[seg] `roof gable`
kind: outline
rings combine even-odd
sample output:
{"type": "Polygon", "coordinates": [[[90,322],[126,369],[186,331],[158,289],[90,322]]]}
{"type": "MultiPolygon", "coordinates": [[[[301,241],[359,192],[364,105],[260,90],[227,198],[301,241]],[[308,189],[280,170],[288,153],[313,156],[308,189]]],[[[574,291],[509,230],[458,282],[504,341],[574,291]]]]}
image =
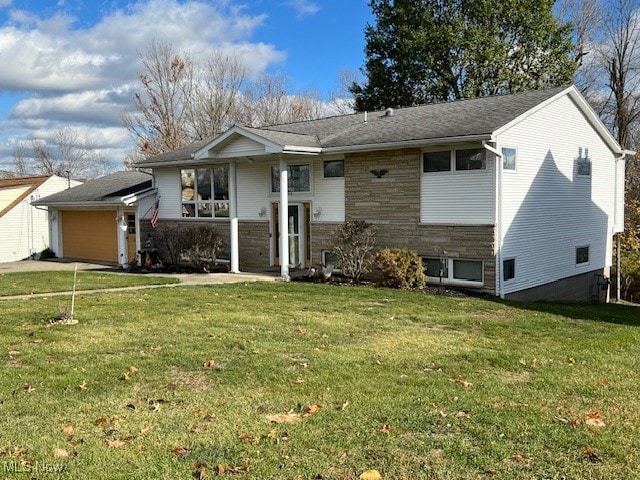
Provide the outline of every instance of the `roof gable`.
{"type": "Polygon", "coordinates": [[[36,176],[32,177],[23,177],[3,179],[0,180],[0,218],[10,211],[50,178],[49,176],[36,176]]]}

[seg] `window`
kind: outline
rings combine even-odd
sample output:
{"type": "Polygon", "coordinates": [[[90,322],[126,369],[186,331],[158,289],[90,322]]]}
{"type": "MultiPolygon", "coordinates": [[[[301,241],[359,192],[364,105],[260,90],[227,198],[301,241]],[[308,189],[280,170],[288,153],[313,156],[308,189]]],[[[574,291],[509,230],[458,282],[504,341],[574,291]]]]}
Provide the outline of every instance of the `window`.
{"type": "Polygon", "coordinates": [[[576,265],[585,264],[589,263],[589,246],[579,246],[581,247],[576,247],[576,265]]]}
{"type": "Polygon", "coordinates": [[[448,278],[448,262],[446,258],[423,258],[423,263],[425,267],[425,272],[426,276],[430,277],[443,278],[448,278]]]}
{"type": "Polygon", "coordinates": [[[471,170],[486,169],[486,156],[484,148],[480,148],[478,149],[456,150],[456,171],[471,170]]]}
{"type": "Polygon", "coordinates": [[[339,259],[338,255],[333,252],[329,250],[322,250],[321,254],[321,258],[323,266],[327,266],[331,265],[335,268],[339,268],[339,259]]]}
{"type": "Polygon", "coordinates": [[[502,148],[503,164],[503,170],[516,170],[516,150],[513,148],[502,148]]]}
{"type": "Polygon", "coordinates": [[[577,175],[582,176],[591,176],[591,160],[586,157],[580,157],[576,159],[577,175]]]}
{"type": "Polygon", "coordinates": [[[331,178],[344,177],[344,160],[336,160],[334,161],[324,161],[324,178],[331,178]]]}
{"type": "Polygon", "coordinates": [[[453,260],[453,280],[461,280],[481,283],[483,280],[483,261],[463,260],[453,260]]]}
{"type": "Polygon", "coordinates": [[[515,277],[515,259],[508,259],[503,261],[503,280],[505,281],[516,278],[515,277]]]}
{"type": "Polygon", "coordinates": [[[437,152],[427,152],[423,153],[423,172],[430,172],[451,171],[451,151],[439,151],[437,152]]]}
{"type": "Polygon", "coordinates": [[[217,166],[210,168],[186,169],[181,171],[182,201],[182,216],[190,218],[228,218],[229,214],[228,191],[228,166],[217,166]]]}
{"type": "MultiPolygon", "coordinates": [[[[288,192],[310,192],[310,169],[308,164],[301,164],[299,165],[288,165],[288,192]]],[[[271,190],[272,193],[280,193],[280,171],[279,166],[271,166],[271,177],[272,181],[271,190]]]]}

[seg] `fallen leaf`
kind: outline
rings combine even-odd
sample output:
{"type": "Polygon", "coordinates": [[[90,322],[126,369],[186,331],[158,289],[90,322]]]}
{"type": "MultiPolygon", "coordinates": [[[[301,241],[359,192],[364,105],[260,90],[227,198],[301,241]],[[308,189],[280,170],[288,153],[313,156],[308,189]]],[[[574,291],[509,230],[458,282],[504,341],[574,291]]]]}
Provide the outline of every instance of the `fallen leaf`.
{"type": "Polygon", "coordinates": [[[109,420],[105,417],[100,417],[94,421],[94,425],[99,426],[106,426],[109,422],[109,420]]]}
{"type": "Polygon", "coordinates": [[[151,431],[152,429],[152,427],[148,425],[145,425],[145,426],[141,428],[140,433],[141,435],[145,435],[151,431]]]}
{"type": "Polygon", "coordinates": [[[82,390],[86,390],[87,386],[87,382],[85,381],[84,381],[79,385],[77,386],[82,390]]]}
{"type": "Polygon", "coordinates": [[[320,411],[321,408],[322,407],[316,404],[313,404],[308,406],[305,412],[305,416],[309,416],[314,414],[320,411]]]}
{"type": "Polygon", "coordinates": [[[187,430],[191,433],[198,433],[202,430],[198,428],[192,423],[191,423],[187,425],[187,430]]]}
{"type": "Polygon", "coordinates": [[[359,476],[359,480],[382,480],[382,476],[380,474],[377,470],[368,470],[364,472],[359,476]]]}
{"type": "Polygon", "coordinates": [[[197,480],[205,480],[206,476],[206,466],[208,466],[204,463],[199,463],[194,465],[195,472],[194,470],[193,477],[197,480]]]}
{"type": "Polygon", "coordinates": [[[509,460],[516,462],[522,463],[526,463],[530,461],[530,458],[520,453],[514,453],[516,454],[512,454],[509,458],[509,460]]]}
{"type": "Polygon", "coordinates": [[[345,452],[344,452],[340,455],[339,460],[343,463],[347,460],[348,456],[349,455],[345,452]]]}
{"type": "Polygon", "coordinates": [[[125,445],[125,442],[115,439],[117,440],[107,440],[106,442],[108,447],[111,448],[119,448],[125,445]]]}
{"type": "Polygon", "coordinates": [[[381,429],[380,431],[385,434],[390,434],[391,430],[391,428],[389,424],[384,424],[381,429]]]}
{"type": "Polygon", "coordinates": [[[128,372],[125,372],[123,373],[121,378],[126,381],[128,381],[130,378],[130,376],[128,372]]]}
{"type": "Polygon", "coordinates": [[[599,412],[595,411],[596,412],[590,412],[586,414],[586,418],[585,423],[588,425],[596,427],[602,427],[606,426],[605,422],[602,419],[599,412]]]}
{"type": "Polygon", "coordinates": [[[172,450],[173,455],[178,456],[182,456],[187,455],[190,451],[190,449],[183,447],[177,447],[172,450]]]}
{"type": "Polygon", "coordinates": [[[456,414],[456,418],[468,418],[469,416],[470,415],[466,412],[464,411],[460,411],[456,414]]]}
{"type": "Polygon", "coordinates": [[[464,387],[466,388],[470,388],[474,384],[462,378],[456,378],[451,380],[453,381],[460,384],[464,387]]]}
{"type": "Polygon", "coordinates": [[[209,359],[211,360],[208,360],[203,363],[203,367],[206,368],[210,368],[216,365],[216,361],[213,359],[209,359]]]}
{"type": "Polygon", "coordinates": [[[63,433],[68,436],[71,436],[73,433],[74,429],[72,425],[71,424],[67,424],[63,429],[63,433]]]}
{"type": "Polygon", "coordinates": [[[304,379],[300,378],[298,378],[292,383],[296,384],[300,384],[304,383],[304,379]]]}
{"type": "Polygon", "coordinates": [[[209,422],[213,421],[214,417],[215,416],[211,414],[207,414],[204,418],[203,416],[203,421],[208,422],[209,422]]]}
{"type": "Polygon", "coordinates": [[[583,458],[584,458],[592,462],[597,462],[601,461],[601,459],[599,453],[591,448],[587,445],[583,445],[583,458]]]}
{"type": "Polygon", "coordinates": [[[68,458],[69,456],[69,452],[63,449],[58,449],[58,448],[54,450],[54,456],[60,458],[68,458]]]}
{"type": "Polygon", "coordinates": [[[136,373],[140,370],[134,366],[130,366],[129,369],[130,372],[132,373],[136,373]]]}
{"type": "Polygon", "coordinates": [[[33,342],[35,344],[40,345],[45,341],[42,339],[35,339],[33,342]]]}
{"type": "Polygon", "coordinates": [[[303,335],[307,332],[306,331],[304,328],[300,327],[298,327],[297,332],[299,335],[303,335]]]}

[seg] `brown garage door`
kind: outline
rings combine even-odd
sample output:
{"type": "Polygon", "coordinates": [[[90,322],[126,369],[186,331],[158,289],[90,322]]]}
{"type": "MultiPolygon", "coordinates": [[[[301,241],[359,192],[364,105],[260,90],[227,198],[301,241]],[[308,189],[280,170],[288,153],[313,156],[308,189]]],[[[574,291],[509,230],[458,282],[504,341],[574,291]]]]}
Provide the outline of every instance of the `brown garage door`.
{"type": "Polygon", "coordinates": [[[112,262],[118,262],[116,211],[76,211],[69,210],[61,212],[62,226],[63,257],[74,258],[90,260],[112,262]]]}

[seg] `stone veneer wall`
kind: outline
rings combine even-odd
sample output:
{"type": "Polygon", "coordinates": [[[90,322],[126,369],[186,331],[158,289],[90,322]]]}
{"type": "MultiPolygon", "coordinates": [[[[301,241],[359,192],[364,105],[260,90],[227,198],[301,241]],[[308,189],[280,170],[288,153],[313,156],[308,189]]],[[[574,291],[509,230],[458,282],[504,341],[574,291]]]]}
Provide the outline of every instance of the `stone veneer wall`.
{"type": "Polygon", "coordinates": [[[345,212],[346,220],[360,220],[375,224],[378,228],[377,239],[377,247],[406,247],[414,249],[420,256],[458,258],[476,260],[484,260],[484,290],[495,294],[495,225],[456,225],[420,224],[420,187],[421,153],[419,149],[404,149],[390,151],[372,152],[348,155],[345,160],[345,212]],[[388,170],[381,178],[377,178],[370,170],[388,170]]]}

